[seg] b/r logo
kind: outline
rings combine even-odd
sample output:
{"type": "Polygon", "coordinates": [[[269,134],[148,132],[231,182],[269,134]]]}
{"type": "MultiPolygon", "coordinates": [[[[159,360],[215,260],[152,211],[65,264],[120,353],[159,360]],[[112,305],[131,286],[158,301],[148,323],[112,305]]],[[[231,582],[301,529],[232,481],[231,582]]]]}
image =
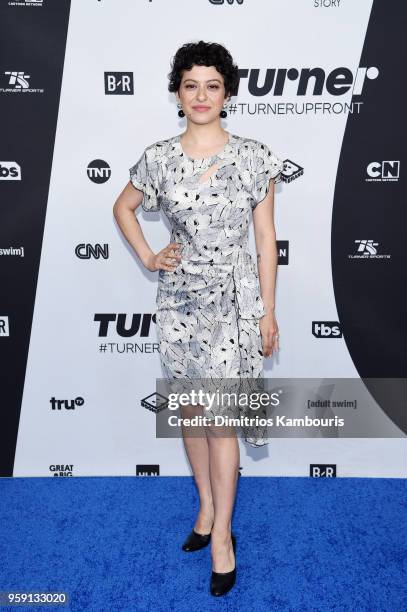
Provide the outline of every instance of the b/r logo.
{"type": "Polygon", "coordinates": [[[133,80],[133,72],[104,72],[105,94],[108,95],[133,95],[134,91],[133,80]]]}

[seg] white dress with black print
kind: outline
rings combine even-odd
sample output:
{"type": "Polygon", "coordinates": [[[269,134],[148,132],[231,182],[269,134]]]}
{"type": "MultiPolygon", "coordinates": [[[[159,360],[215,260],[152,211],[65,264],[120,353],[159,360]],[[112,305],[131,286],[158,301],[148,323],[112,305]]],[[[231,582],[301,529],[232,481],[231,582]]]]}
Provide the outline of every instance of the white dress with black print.
{"type": "MultiPolygon", "coordinates": [[[[280,183],[284,163],[264,144],[256,140],[229,133],[229,139],[221,152],[206,158],[192,159],[183,151],[179,135],[147,145],[139,160],[130,169],[130,178],[133,185],[144,193],[142,208],[146,211],[163,210],[171,224],[171,242],[180,243],[181,258],[174,271],[159,270],[156,303],[156,319],[161,361],[166,378],[173,380],[226,379],[230,382],[237,379],[257,380],[263,377],[263,358],[259,319],[266,314],[260,291],[258,271],[248,247],[248,230],[251,212],[267,195],[270,179],[280,183]]],[[[268,443],[264,427],[242,427],[246,441],[254,447],[268,443]]],[[[208,417],[221,413],[213,408],[208,417]]]]}

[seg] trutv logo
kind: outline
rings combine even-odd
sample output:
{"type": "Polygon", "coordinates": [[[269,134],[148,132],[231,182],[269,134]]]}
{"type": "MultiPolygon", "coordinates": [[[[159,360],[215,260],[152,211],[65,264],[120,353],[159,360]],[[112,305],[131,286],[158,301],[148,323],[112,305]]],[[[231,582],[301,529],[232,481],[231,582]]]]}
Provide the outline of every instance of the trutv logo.
{"type": "Polygon", "coordinates": [[[21,180],[21,166],[14,161],[0,161],[0,180],[9,180],[7,181],[16,180],[21,180]]]}

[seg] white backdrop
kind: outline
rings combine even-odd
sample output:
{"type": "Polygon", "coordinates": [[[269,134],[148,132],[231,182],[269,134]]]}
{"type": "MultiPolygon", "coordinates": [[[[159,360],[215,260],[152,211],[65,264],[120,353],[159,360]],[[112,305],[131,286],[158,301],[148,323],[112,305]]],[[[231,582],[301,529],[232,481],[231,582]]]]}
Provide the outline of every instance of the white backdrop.
{"type": "MultiPolygon", "coordinates": [[[[138,464],[159,464],[161,475],[190,475],[182,440],[155,439],[155,415],[141,406],[141,400],[155,391],[155,379],[162,376],[154,321],[146,337],[138,333],[122,338],[111,321],[106,337],[100,337],[96,313],[126,314],[129,327],[133,313],[154,314],[157,274],[146,271],[119,231],[111,212],[115,200],[129,178],[128,171],[148,144],[185,131],[185,120],[178,118],[175,96],[167,91],[170,59],[181,44],[200,39],[222,43],[229,49],[240,69],[260,69],[259,84],[263,84],[266,68],[323,68],[327,74],[338,67],[348,67],[356,77],[372,4],[371,0],[341,1],[338,6],[321,6],[312,0],[246,0],[242,5],[194,0],[173,0],[169,2],[130,0],[104,0],[100,2],[72,0],[54,156],[14,470],[15,476],[52,475],[50,465],[72,465],[72,475],[134,475],[138,464]],[[135,95],[104,95],[104,72],[133,72],[135,95]],[[109,258],[78,259],[74,249],[80,243],[109,245],[109,258]],[[96,158],[107,162],[111,170],[110,179],[100,185],[88,179],[87,165],[96,158]],[[54,409],[50,399],[63,400],[60,410],[54,409]],[[108,345],[105,353],[98,350],[103,341],[108,345]]],[[[276,314],[280,330],[280,353],[264,363],[266,377],[358,377],[343,338],[320,341],[311,334],[312,320],[337,321],[332,282],[330,229],[336,173],[347,116],[345,105],[351,101],[352,89],[340,96],[332,96],[325,87],[320,95],[297,95],[297,81],[287,81],[282,95],[254,95],[249,91],[247,78],[241,78],[235,111],[222,124],[230,132],[263,141],[281,158],[304,167],[304,173],[295,180],[276,185],[275,216],[277,239],[290,241],[290,264],[278,266],[276,314]],[[311,103],[307,113],[301,112],[304,102],[311,103]]],[[[406,476],[406,447],[404,439],[278,439],[261,449],[254,449],[241,442],[242,475],[279,475],[308,476],[310,463],[337,464],[337,476],[406,476]]],[[[139,209],[136,213],[152,249],[158,251],[170,241],[170,227],[163,213],[147,213],[139,209]]],[[[254,253],[254,241],[251,227],[251,247],[254,253]]]]}

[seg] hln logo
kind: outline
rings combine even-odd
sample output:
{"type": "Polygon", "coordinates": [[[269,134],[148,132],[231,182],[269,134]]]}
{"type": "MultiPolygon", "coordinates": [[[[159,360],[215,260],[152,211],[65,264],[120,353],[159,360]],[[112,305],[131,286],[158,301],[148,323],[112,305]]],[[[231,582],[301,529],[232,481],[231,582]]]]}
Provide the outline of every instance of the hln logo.
{"type": "Polygon", "coordinates": [[[133,72],[104,72],[105,92],[106,95],[133,95],[134,91],[133,82],[133,72]]]}
{"type": "Polygon", "coordinates": [[[336,477],[336,464],[310,464],[310,476],[318,478],[321,477],[336,477]]]}
{"type": "Polygon", "coordinates": [[[145,464],[143,465],[137,465],[136,468],[136,475],[139,476],[159,476],[159,465],[151,464],[152,465],[145,464]]]}

